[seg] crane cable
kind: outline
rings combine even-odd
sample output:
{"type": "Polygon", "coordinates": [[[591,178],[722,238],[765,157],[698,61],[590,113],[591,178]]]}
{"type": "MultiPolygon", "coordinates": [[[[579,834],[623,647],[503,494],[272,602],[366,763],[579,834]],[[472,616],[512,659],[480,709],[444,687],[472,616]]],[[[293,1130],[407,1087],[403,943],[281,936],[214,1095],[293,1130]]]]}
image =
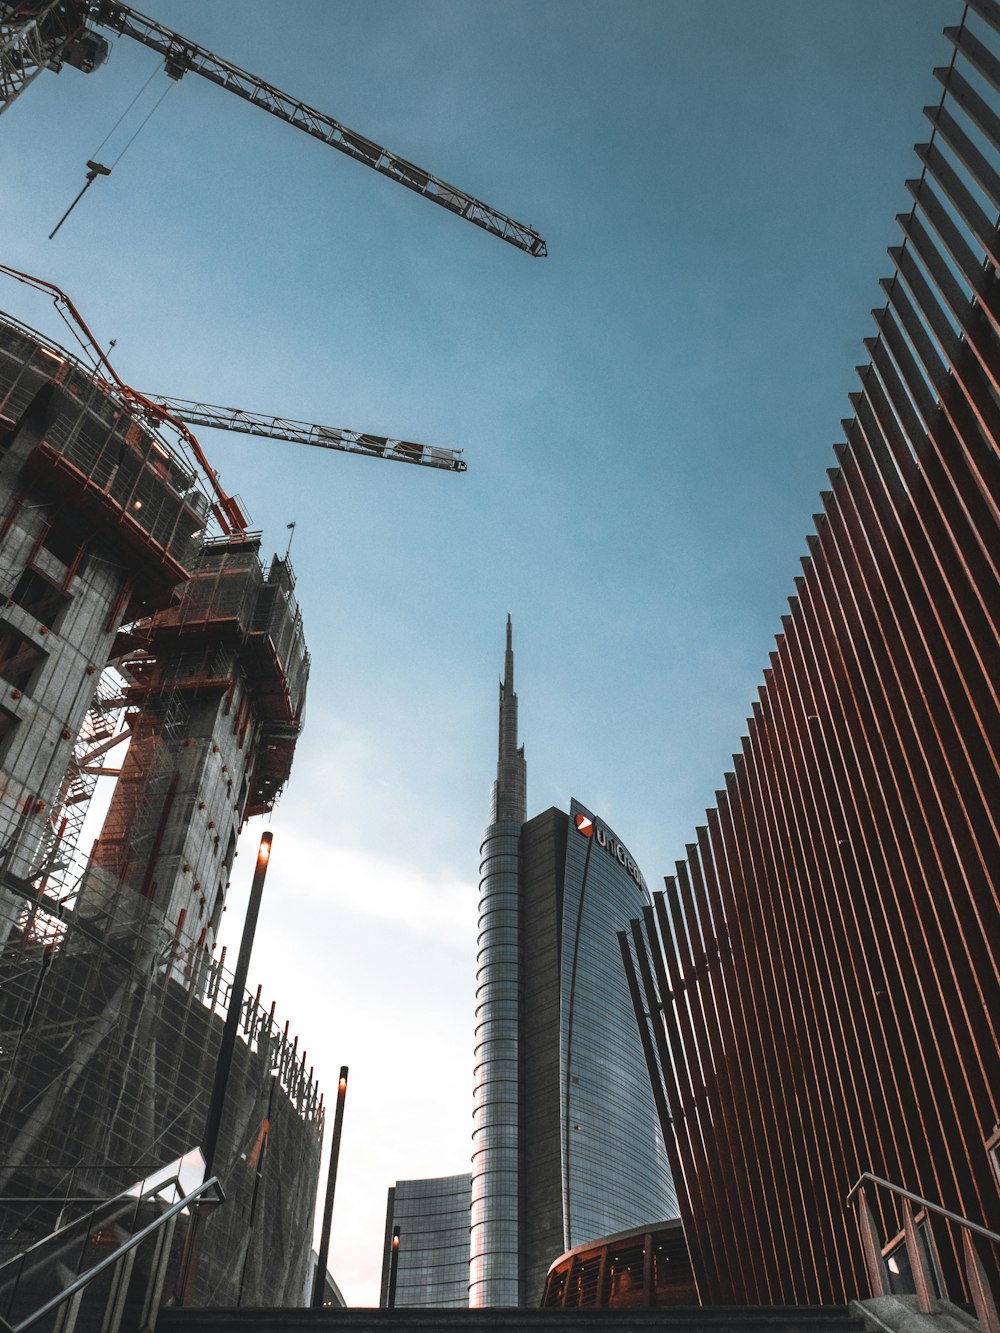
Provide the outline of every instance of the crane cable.
{"type": "MultiPolygon", "coordinates": [[[[116,166],[162,103],[174,85],[175,81],[169,79],[164,90],[112,163],[112,168],[116,166]]],[[[116,123],[103,142],[106,143],[118,125],[144,90],[153,77],[152,74],[144,87],[116,123]]],[[[153,75],[158,71],[154,69],[153,75]]]]}
{"type": "Polygon", "coordinates": [[[96,160],[97,156],[149,86],[158,71],[155,65],[153,70],[120,115],[103,140],[99,143],[94,151],[93,156],[96,160]]]}
{"type": "Polygon", "coordinates": [[[54,237],[87,190],[99,176],[108,176],[117,165],[151,118],[160,106],[173,85],[173,81],[168,81],[162,93],[113,161],[110,167],[105,166],[96,160],[96,155],[105,145],[145,91],[158,71],[155,67],[150,75],[96,149],[94,159],[88,159],[86,164],[88,169],[85,183],[70,205],[49,235],[51,241],[54,237]]]}

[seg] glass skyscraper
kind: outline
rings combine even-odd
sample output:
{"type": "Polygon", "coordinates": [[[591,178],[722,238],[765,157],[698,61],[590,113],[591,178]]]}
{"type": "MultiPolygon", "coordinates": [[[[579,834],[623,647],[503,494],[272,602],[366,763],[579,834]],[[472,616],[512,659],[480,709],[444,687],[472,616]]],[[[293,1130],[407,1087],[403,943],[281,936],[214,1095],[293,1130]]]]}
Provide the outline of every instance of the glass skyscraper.
{"type": "Polygon", "coordinates": [[[399,1181],[388,1191],[380,1302],[381,1307],[407,1308],[424,1307],[438,1309],[468,1306],[468,1229],[470,1176],[464,1175],[399,1181]]]}
{"type": "Polygon", "coordinates": [[[471,1222],[470,1306],[538,1305],[549,1265],[570,1247],[643,1223],[676,1216],[676,1201],[615,935],[651,900],[643,876],[619,837],[575,799],[568,813],[553,808],[526,822],[526,774],[523,747],[518,746],[511,624],[508,616],[504,677],[501,683],[498,768],[482,850],[477,995],[471,1222]]]}

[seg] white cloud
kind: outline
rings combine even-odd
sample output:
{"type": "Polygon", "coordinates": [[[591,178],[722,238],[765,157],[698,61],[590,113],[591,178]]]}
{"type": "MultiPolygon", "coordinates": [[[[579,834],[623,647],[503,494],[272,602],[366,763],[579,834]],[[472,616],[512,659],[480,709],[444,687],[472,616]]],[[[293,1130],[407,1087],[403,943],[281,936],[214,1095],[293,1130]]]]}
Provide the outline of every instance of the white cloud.
{"type": "MultiPolygon", "coordinates": [[[[475,883],[409,865],[393,854],[326,843],[322,836],[291,829],[275,841],[275,859],[269,875],[279,883],[282,898],[308,910],[317,932],[345,913],[369,917],[392,925],[393,930],[434,939],[437,945],[466,952],[476,931],[477,891],[475,883]]],[[[406,856],[406,847],[400,847],[399,858],[406,856]]]]}

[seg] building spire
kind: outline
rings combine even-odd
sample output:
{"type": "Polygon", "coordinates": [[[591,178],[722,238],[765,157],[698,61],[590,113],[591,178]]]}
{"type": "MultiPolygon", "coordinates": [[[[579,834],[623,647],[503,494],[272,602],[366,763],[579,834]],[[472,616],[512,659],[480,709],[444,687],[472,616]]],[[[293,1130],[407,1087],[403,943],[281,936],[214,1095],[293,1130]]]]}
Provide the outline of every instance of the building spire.
{"type": "Polygon", "coordinates": [[[507,616],[504,674],[500,683],[499,702],[499,735],[497,777],[491,792],[491,823],[506,821],[524,823],[526,818],[526,769],[523,746],[518,746],[517,696],[514,690],[514,658],[512,642],[512,619],[509,612],[507,616]]]}

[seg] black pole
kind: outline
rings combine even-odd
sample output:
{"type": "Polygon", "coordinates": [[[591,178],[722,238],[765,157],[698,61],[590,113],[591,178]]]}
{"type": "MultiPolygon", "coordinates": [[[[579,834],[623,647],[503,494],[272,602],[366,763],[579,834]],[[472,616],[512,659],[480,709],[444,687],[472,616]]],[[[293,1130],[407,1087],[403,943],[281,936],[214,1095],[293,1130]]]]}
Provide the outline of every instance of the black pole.
{"type": "Polygon", "coordinates": [[[389,1279],[387,1295],[387,1308],[395,1309],[395,1298],[398,1268],[398,1263],[400,1240],[400,1226],[393,1226],[391,1245],[389,1279]]]}
{"type": "Polygon", "coordinates": [[[342,1066],[340,1070],[334,1125],[332,1138],[321,1236],[311,1302],[312,1308],[323,1308],[333,1209],[339,1159],[344,1109],[348,1077],[348,1066],[342,1066]]]}
{"type": "Polygon", "coordinates": [[[272,834],[266,831],[261,838],[237,963],[233,980],[226,1020],[217,1060],[215,1077],[202,1145],[206,1179],[214,1174],[214,1162],[243,1003],[250,958],[254,940],[265,878],[271,849],[272,834]]]}

